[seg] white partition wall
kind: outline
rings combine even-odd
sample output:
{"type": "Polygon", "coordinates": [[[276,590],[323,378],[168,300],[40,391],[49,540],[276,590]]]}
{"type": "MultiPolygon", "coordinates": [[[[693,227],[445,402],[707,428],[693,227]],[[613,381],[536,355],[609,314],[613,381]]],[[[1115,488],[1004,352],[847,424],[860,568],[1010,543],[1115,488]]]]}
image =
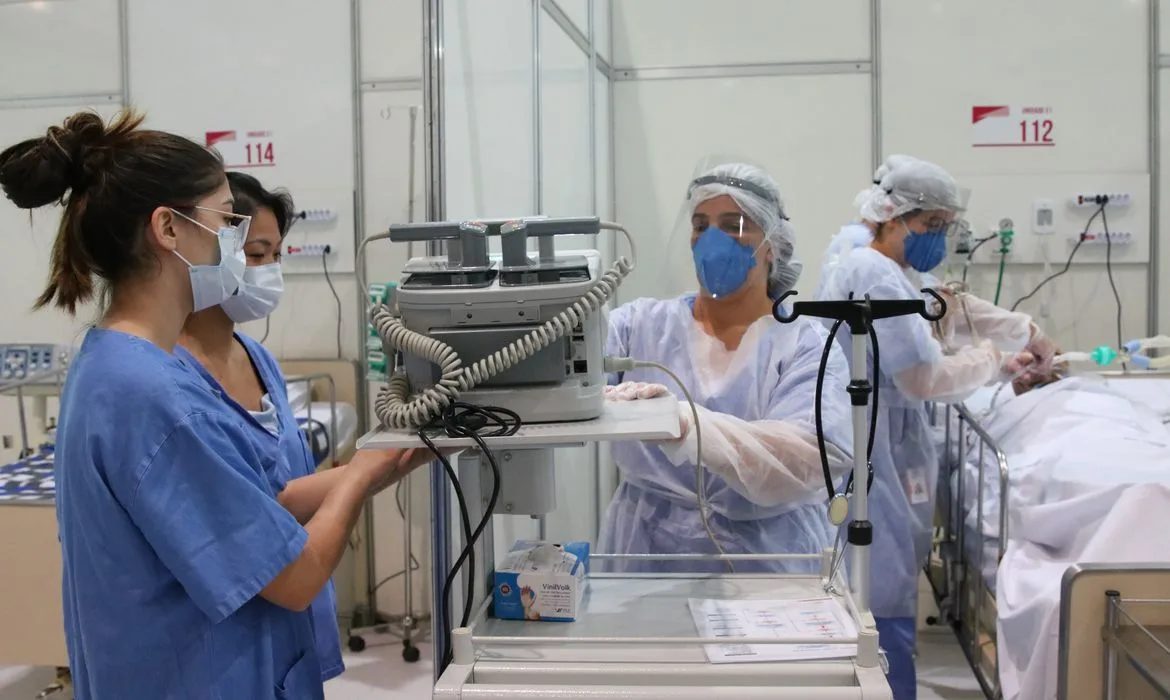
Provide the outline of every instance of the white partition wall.
{"type": "MultiPolygon", "coordinates": [[[[1151,102],[1151,116],[1156,119],[1157,130],[1153,132],[1154,141],[1151,145],[1151,190],[1154,197],[1153,220],[1157,231],[1170,233],[1170,170],[1170,108],[1170,19],[1170,4],[1164,0],[1150,0],[1152,12],[1151,27],[1152,59],[1151,102]]],[[[1151,282],[1157,293],[1157,307],[1152,330],[1165,333],[1170,327],[1170,282],[1163,279],[1164,272],[1170,269],[1170,241],[1165,241],[1157,247],[1151,282]]]]}
{"type": "MultiPolygon", "coordinates": [[[[1000,305],[1010,306],[1049,274],[1061,270],[1095,209],[1072,207],[1071,200],[1079,192],[1124,192],[1132,195],[1132,205],[1105,210],[1110,232],[1131,232],[1133,241],[1110,250],[1114,282],[1121,300],[1121,336],[1125,339],[1143,335],[1147,329],[1152,195],[1149,184],[1149,12],[1148,3],[1118,0],[1074,2],[1048,0],[1026,3],[992,0],[976,3],[941,3],[928,0],[882,2],[881,31],[882,140],[885,151],[910,153],[940,163],[972,190],[967,216],[976,235],[987,235],[1004,217],[1012,220],[1016,234],[1002,285],[1000,305]],[[1011,107],[1012,118],[995,140],[1004,145],[988,147],[973,122],[978,107],[1011,107]],[[1052,202],[1054,233],[1036,233],[1032,219],[1035,201],[1052,202]],[[1032,117],[1019,113],[1027,107],[1049,111],[1032,117]],[[1063,17],[1060,31],[1051,31],[1053,17],[1063,17]],[[1040,121],[1039,140],[1031,122],[1040,121]]],[[[1101,344],[1118,345],[1117,306],[1107,272],[1105,246],[1082,245],[1068,272],[1019,308],[1030,313],[1064,348],[1089,349],[1101,344]]],[[[993,299],[998,275],[998,247],[993,241],[979,249],[970,279],[979,295],[993,299]]],[[[1104,233],[1100,216],[1090,228],[1090,233],[1104,233]]]]}
{"type": "MultiPolygon", "coordinates": [[[[264,341],[277,357],[359,358],[364,352],[364,321],[359,324],[359,297],[354,274],[355,238],[409,216],[410,111],[417,108],[415,215],[421,219],[425,192],[422,163],[421,2],[383,2],[379,0],[321,3],[306,0],[190,3],[173,0],[73,0],[69,2],[0,2],[0,87],[0,148],[37,135],[78,110],[92,109],[109,118],[127,103],[147,114],[146,126],[176,132],[203,143],[207,131],[253,130],[270,132],[274,161],[247,170],[269,187],[288,187],[300,209],[332,209],[338,216],[331,222],[297,223],[289,242],[329,243],[334,251],[325,259],[285,259],[285,299],[270,321],[248,324],[244,331],[264,341]]],[[[76,320],[52,309],[30,311],[44,285],[59,212],[51,208],[28,215],[0,198],[0,227],[9,247],[0,261],[0,283],[6,310],[0,342],[79,342],[84,326],[95,318],[95,308],[82,308],[76,320]]],[[[376,499],[378,581],[402,570],[401,524],[390,492],[376,499]]],[[[414,579],[416,614],[430,609],[425,478],[415,479],[415,551],[422,564],[414,579]]],[[[406,253],[388,245],[373,248],[368,271],[374,281],[396,280],[406,253]]],[[[388,613],[402,613],[401,575],[379,589],[379,607],[388,613]]],[[[0,401],[0,435],[16,434],[15,401],[0,401]]],[[[358,587],[365,588],[365,576],[359,565],[358,587]]]]}
{"type": "MultiPolygon", "coordinates": [[[[360,159],[357,165],[361,185],[362,237],[386,230],[390,224],[426,220],[425,134],[426,115],[423,109],[423,2],[383,2],[379,0],[362,0],[359,5],[359,51],[360,159]]],[[[407,494],[405,487],[380,493],[373,499],[374,559],[373,579],[377,610],[394,616],[405,613],[405,562],[403,511],[407,494]]],[[[422,615],[431,611],[429,485],[425,470],[410,479],[412,561],[410,575],[413,615],[422,615]]],[[[408,246],[382,241],[366,247],[365,272],[368,283],[398,282],[408,255],[408,246]]],[[[368,384],[372,424],[372,401],[381,385],[368,384]]],[[[359,588],[366,585],[359,566],[359,588]]]]}
{"type": "MultiPolygon", "coordinates": [[[[752,0],[714,4],[695,0],[640,0],[613,4],[616,213],[649,247],[669,246],[687,181],[697,160],[713,154],[745,157],[769,170],[779,184],[797,233],[797,255],[806,265],[797,289],[808,294],[818,282],[823,249],[840,226],[854,216],[853,196],[868,183],[878,156],[904,152],[940,163],[972,191],[967,219],[979,237],[1009,218],[1016,233],[1000,290],[1000,303],[1008,307],[1064,264],[1093,210],[1070,206],[1077,193],[1124,192],[1132,204],[1105,210],[1111,234],[1130,234],[1119,245],[1082,244],[1069,270],[1020,308],[1029,312],[1066,348],[1118,343],[1118,295],[1122,338],[1146,334],[1157,314],[1170,321],[1167,304],[1146,303],[1151,293],[1170,294],[1150,271],[1168,251],[1157,239],[1157,191],[1151,189],[1151,149],[1158,131],[1150,117],[1165,98],[1151,74],[1152,2],[1135,0],[948,3],[935,0],[834,0],[816,3],[752,0]],[[1053,204],[1053,233],[1034,233],[1034,206],[1053,204]],[[981,128],[974,125],[975,111],[999,106],[1007,116],[993,110],[981,128]],[[987,126],[997,121],[1006,133],[989,139],[987,126]],[[1031,131],[1018,136],[1019,120],[1031,131]]],[[[995,297],[1001,255],[990,243],[976,253],[968,278],[979,295],[995,297]]],[[[663,292],[660,270],[643,267],[621,291],[622,299],[663,292]]],[[[683,255],[666,275],[694,277],[683,255]]],[[[961,256],[952,256],[947,276],[961,275],[961,256]]],[[[1089,233],[1103,235],[1102,217],[1097,217],[1089,233]]]]}
{"type": "MultiPolygon", "coordinates": [[[[596,213],[607,218],[610,200],[608,85],[603,59],[592,54],[599,18],[607,15],[606,2],[592,0],[562,4],[548,0],[502,0],[489,4],[458,0],[447,0],[443,6],[443,55],[444,219],[530,215],[577,216],[596,213]]],[[[596,539],[599,523],[598,450],[594,445],[555,451],[558,509],[545,520],[546,536],[553,539],[596,539]]],[[[539,523],[526,516],[499,515],[494,523],[496,553],[501,553],[517,539],[538,537],[539,523]]],[[[602,236],[557,238],[557,249],[597,247],[607,254],[610,240],[602,236]]]]}
{"type": "MultiPolygon", "coordinates": [[[[729,2],[717,8],[701,0],[640,0],[613,4],[616,216],[634,232],[641,250],[662,250],[671,244],[689,180],[698,161],[713,155],[746,158],[768,170],[777,181],[797,235],[797,257],[807,263],[797,290],[810,295],[819,276],[819,253],[849,215],[852,198],[867,181],[873,164],[870,24],[868,0],[827,0],[815,3],[783,2],[729,2]]],[[[693,278],[687,255],[676,255],[678,270],[645,263],[621,290],[621,300],[660,293],[662,273],[693,278]]]]}

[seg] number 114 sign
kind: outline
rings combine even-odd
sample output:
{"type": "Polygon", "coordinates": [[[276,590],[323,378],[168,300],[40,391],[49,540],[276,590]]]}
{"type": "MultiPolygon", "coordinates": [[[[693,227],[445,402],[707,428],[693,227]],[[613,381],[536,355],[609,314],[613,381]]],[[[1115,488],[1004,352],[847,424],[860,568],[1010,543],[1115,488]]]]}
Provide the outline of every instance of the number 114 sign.
{"type": "Polygon", "coordinates": [[[267,167],[275,166],[275,152],[272,132],[260,130],[205,131],[205,145],[218,151],[223,158],[225,168],[229,169],[267,167]]]}
{"type": "Polygon", "coordinates": [[[1052,107],[1036,106],[973,106],[972,111],[972,146],[977,147],[1055,147],[1054,119],[1052,107]]]}

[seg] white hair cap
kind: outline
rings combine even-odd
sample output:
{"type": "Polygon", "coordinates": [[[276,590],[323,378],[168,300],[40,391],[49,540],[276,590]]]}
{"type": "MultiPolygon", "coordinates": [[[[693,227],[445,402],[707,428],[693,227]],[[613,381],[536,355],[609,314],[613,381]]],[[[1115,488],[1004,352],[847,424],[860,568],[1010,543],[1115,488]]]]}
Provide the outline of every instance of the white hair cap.
{"type": "Polygon", "coordinates": [[[804,265],[793,258],[795,250],[795,233],[789,222],[777,185],[769,175],[758,167],[741,163],[730,163],[717,166],[692,181],[688,193],[688,204],[692,214],[697,206],[703,202],[724,195],[730,196],[744,213],[764,231],[766,242],[770,245],[773,255],[769,277],[768,294],[774,300],[794,287],[804,265]]]}
{"type": "Polygon", "coordinates": [[[873,183],[870,187],[860,191],[854,200],[854,206],[858,208],[880,188],[880,184],[885,175],[889,173],[891,169],[916,160],[913,156],[898,154],[894,154],[887,157],[885,161],[876,169],[873,175],[873,183]]]}
{"type": "Polygon", "coordinates": [[[900,154],[892,154],[874,171],[873,182],[874,185],[880,185],[885,176],[893,169],[897,168],[905,164],[919,160],[912,156],[900,154]]]}
{"type": "Polygon", "coordinates": [[[886,222],[916,211],[946,211],[956,213],[963,212],[966,203],[953,177],[941,167],[929,162],[914,159],[898,164],[885,174],[879,186],[872,188],[864,197],[860,196],[857,202],[862,219],[879,223],[886,222]]]}

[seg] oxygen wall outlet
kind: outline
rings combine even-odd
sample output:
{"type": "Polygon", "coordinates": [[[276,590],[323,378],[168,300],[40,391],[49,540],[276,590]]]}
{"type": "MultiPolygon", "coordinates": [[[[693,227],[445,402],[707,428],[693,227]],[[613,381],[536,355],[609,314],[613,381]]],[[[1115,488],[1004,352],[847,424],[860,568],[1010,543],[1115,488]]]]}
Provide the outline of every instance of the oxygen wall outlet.
{"type": "Polygon", "coordinates": [[[1100,206],[1105,202],[1107,207],[1115,207],[1126,206],[1131,203],[1131,194],[1124,192],[1087,192],[1085,193],[1078,193],[1073,196],[1072,205],[1077,208],[1095,208],[1100,206]]]}
{"type": "Polygon", "coordinates": [[[286,246],[284,255],[288,257],[321,257],[329,255],[332,251],[332,246],[328,244],[323,244],[312,243],[297,245],[290,244],[286,246]]]}

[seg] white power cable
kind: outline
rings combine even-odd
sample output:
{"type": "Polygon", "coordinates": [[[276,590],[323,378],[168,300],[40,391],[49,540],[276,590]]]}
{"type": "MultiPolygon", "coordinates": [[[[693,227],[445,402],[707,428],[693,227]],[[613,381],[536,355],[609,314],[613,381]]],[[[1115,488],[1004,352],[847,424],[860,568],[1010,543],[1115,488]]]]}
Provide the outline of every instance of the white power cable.
{"type": "Polygon", "coordinates": [[[636,266],[636,247],[628,231],[616,223],[600,222],[600,229],[618,231],[626,237],[634,262],[620,256],[588,291],[564,310],[537,328],[470,366],[464,366],[457,353],[445,343],[408,329],[384,304],[373,306],[371,321],[383,342],[390,348],[427,360],[440,368],[440,382],[411,396],[409,381],[403,372],[397,372],[379,392],[375,402],[375,413],[383,426],[394,429],[415,429],[435,418],[463,392],[468,391],[489,378],[505,371],[570,333],[587,318],[605,305],[625,278],[636,266]]]}

